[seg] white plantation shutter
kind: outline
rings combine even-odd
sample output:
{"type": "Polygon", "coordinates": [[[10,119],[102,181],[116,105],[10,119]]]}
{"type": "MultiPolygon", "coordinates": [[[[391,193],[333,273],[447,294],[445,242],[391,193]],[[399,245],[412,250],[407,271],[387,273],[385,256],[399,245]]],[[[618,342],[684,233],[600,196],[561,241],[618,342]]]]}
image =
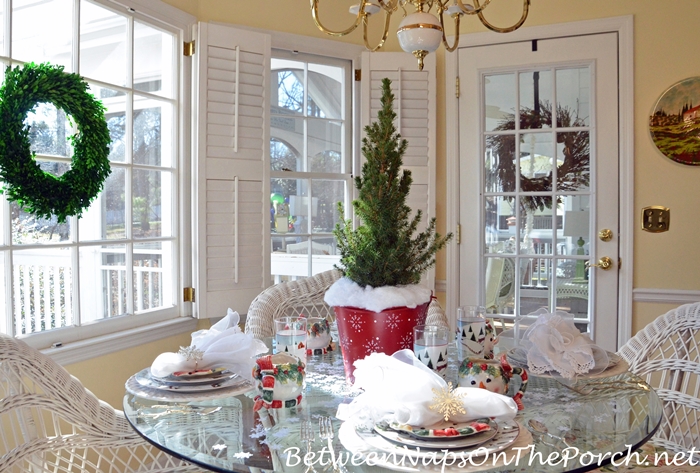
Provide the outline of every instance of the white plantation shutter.
{"type": "MultiPolygon", "coordinates": [[[[423,213],[423,219],[420,230],[424,230],[430,218],[436,215],[435,191],[436,131],[436,68],[435,55],[431,54],[426,57],[423,70],[419,72],[416,58],[407,53],[371,53],[365,52],[362,56],[362,72],[361,97],[362,103],[361,122],[364,138],[364,127],[377,119],[378,112],[381,108],[381,80],[389,77],[394,97],[394,110],[397,115],[396,126],[398,131],[409,143],[403,159],[404,168],[412,171],[413,182],[407,203],[414,211],[420,209],[423,213]]],[[[434,269],[423,276],[423,283],[433,290],[434,287],[434,269]]]]}
{"type": "Polygon", "coordinates": [[[270,36],[219,25],[200,23],[197,43],[198,77],[197,111],[198,134],[196,170],[197,202],[194,218],[198,252],[195,269],[196,293],[195,311],[199,318],[224,316],[229,307],[241,313],[246,313],[250,303],[269,283],[269,218],[269,112],[270,36]]]}

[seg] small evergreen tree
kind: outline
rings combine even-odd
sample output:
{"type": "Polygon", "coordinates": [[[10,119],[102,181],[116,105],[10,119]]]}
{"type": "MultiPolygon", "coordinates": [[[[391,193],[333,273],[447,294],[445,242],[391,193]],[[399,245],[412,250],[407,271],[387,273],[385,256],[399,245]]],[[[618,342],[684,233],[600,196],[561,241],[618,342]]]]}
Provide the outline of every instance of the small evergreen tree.
{"type": "MultiPolygon", "coordinates": [[[[379,112],[377,122],[365,127],[362,150],[366,160],[362,168],[362,175],[355,178],[355,185],[359,192],[359,198],[351,203],[362,224],[353,231],[351,220],[343,220],[336,225],[334,232],[341,257],[341,266],[336,266],[344,276],[363,287],[368,286],[374,287],[419,284],[422,273],[435,264],[435,255],[452,237],[451,233],[444,237],[437,233],[435,218],[431,219],[426,230],[413,237],[422,218],[420,209],[411,219],[411,209],[406,203],[412,181],[411,171],[401,170],[403,157],[408,143],[396,131],[394,124],[393,95],[390,87],[391,81],[385,78],[382,82],[382,108],[379,112]]],[[[340,215],[344,215],[343,204],[338,203],[340,215]]]]}

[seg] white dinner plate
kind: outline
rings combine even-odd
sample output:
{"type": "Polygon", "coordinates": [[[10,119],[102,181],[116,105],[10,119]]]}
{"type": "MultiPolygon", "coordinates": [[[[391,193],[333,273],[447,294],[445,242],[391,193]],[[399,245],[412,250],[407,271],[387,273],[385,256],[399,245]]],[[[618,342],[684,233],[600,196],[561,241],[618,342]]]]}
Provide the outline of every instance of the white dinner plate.
{"type": "MultiPolygon", "coordinates": [[[[150,372],[146,373],[146,377],[151,379],[143,379],[144,385],[148,385],[151,381],[167,386],[191,386],[216,384],[235,377],[239,375],[228,370],[218,370],[218,371],[208,376],[203,376],[180,378],[172,376],[162,377],[153,376],[150,372]]],[[[137,376],[141,375],[145,370],[140,371],[137,376]]]]}
{"type": "MultiPolygon", "coordinates": [[[[469,447],[453,448],[443,446],[437,448],[415,447],[390,441],[377,433],[374,429],[350,424],[356,435],[368,446],[381,451],[403,455],[414,458],[441,458],[448,453],[464,459],[492,454],[503,450],[515,442],[519,433],[519,425],[515,420],[510,420],[499,423],[497,432],[494,437],[478,445],[474,445],[469,447]]],[[[341,427],[341,432],[345,426],[346,422],[341,427]]]]}
{"type": "Polygon", "coordinates": [[[471,447],[482,444],[496,436],[498,432],[498,426],[495,421],[491,420],[489,422],[490,429],[482,432],[475,432],[469,435],[458,437],[428,437],[420,438],[412,436],[410,434],[391,428],[387,423],[377,423],[374,427],[375,432],[387,439],[393,442],[411,447],[430,448],[442,449],[461,448],[471,447]]]}

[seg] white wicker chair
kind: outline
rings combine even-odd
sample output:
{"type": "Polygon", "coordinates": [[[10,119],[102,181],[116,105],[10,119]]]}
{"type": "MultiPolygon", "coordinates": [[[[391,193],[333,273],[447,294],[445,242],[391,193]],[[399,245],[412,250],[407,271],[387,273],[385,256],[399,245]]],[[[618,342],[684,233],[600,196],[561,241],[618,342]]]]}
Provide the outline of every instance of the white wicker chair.
{"type": "MultiPolygon", "coordinates": [[[[273,321],[281,317],[303,314],[307,316],[334,317],[333,309],[325,303],[323,299],[326,291],[341,275],[338,270],[330,270],[307,278],[280,283],[266,289],[257,296],[251,304],[246,317],[245,332],[252,333],[255,337],[260,339],[274,336],[274,325],[273,321]]],[[[450,326],[443,310],[436,299],[433,299],[428,309],[426,324],[450,326]]]]}
{"type": "MultiPolygon", "coordinates": [[[[692,448],[700,448],[700,302],[680,306],[659,317],[634,336],[618,352],[630,364],[630,370],[644,379],[655,388],[663,403],[663,416],[661,425],[652,440],[653,444],[675,452],[687,452],[692,448]]],[[[700,460],[700,455],[695,454],[695,461],[700,460]]]]}
{"type": "Polygon", "coordinates": [[[0,458],[0,471],[4,473],[50,472],[55,473],[121,473],[142,471],[155,473],[202,472],[200,468],[181,461],[151,446],[132,429],[123,414],[98,399],[62,367],[46,356],[22,342],[6,335],[0,334],[0,458]]]}

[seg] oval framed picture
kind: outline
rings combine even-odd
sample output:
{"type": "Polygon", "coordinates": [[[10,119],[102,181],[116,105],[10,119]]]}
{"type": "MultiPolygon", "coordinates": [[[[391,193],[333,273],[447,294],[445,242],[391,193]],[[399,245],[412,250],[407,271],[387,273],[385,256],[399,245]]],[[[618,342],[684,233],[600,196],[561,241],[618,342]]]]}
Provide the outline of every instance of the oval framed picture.
{"type": "Polygon", "coordinates": [[[657,148],[668,158],[685,165],[700,165],[700,77],[692,77],[676,83],[660,96],[650,116],[649,127],[652,139],[657,148]]]}

